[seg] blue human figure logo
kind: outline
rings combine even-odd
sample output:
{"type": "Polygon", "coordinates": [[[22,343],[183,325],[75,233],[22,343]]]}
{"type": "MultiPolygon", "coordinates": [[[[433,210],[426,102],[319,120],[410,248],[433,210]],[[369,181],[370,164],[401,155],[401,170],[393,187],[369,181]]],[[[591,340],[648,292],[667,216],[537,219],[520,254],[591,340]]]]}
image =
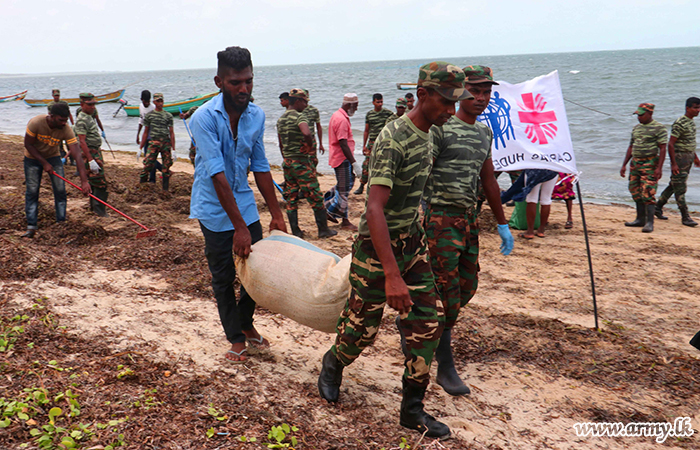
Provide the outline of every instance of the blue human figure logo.
{"type": "Polygon", "coordinates": [[[511,106],[498,92],[494,92],[486,109],[477,119],[481,122],[486,123],[492,130],[496,150],[497,149],[506,147],[505,140],[516,140],[510,114],[511,106]]]}

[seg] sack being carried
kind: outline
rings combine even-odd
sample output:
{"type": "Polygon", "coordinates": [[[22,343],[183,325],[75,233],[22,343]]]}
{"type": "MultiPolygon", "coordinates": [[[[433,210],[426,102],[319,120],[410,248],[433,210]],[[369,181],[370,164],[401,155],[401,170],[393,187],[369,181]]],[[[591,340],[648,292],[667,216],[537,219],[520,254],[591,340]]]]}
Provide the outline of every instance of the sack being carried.
{"type": "Polygon", "coordinates": [[[294,236],[275,230],[270,236],[254,244],[250,256],[246,259],[236,257],[236,271],[241,283],[254,301],[259,305],[317,330],[331,333],[335,332],[336,323],[350,293],[349,272],[351,260],[351,255],[341,258],[294,236]]]}

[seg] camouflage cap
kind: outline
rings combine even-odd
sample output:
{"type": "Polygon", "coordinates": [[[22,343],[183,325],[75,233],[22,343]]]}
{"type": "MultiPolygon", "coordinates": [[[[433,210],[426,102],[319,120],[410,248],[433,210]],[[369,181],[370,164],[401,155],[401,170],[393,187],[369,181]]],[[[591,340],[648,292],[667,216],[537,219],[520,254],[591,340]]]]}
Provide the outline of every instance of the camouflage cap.
{"type": "Polygon", "coordinates": [[[498,83],[493,80],[493,73],[491,68],[485,66],[477,65],[471,65],[463,68],[465,75],[465,84],[474,84],[489,83],[493,85],[498,85],[498,83]]]}
{"type": "Polygon", "coordinates": [[[299,88],[295,88],[290,90],[289,95],[290,98],[299,98],[308,101],[309,98],[307,92],[303,89],[299,88]]]}
{"type": "Polygon", "coordinates": [[[57,94],[60,95],[60,90],[58,89],[52,89],[52,96],[57,94]]]}
{"type": "Polygon", "coordinates": [[[405,98],[401,97],[396,100],[396,107],[407,107],[407,101],[405,98]]]}
{"type": "Polygon", "coordinates": [[[632,114],[642,115],[649,111],[652,112],[654,111],[655,105],[651,103],[647,103],[645,102],[646,103],[641,103],[638,107],[632,114]]]}
{"type": "Polygon", "coordinates": [[[420,67],[419,72],[419,78],[417,84],[418,87],[431,88],[447,99],[452,101],[456,101],[473,98],[473,97],[467,90],[464,85],[465,77],[463,70],[455,65],[446,62],[439,61],[426,64],[420,67]]]}
{"type": "Polygon", "coordinates": [[[81,93],[80,92],[79,97],[81,101],[85,101],[94,99],[94,95],[91,93],[81,93]]]}
{"type": "Polygon", "coordinates": [[[153,96],[153,101],[162,100],[164,100],[163,94],[161,93],[154,93],[153,96]]]}
{"type": "Polygon", "coordinates": [[[307,96],[307,100],[310,100],[310,95],[308,90],[307,89],[303,89],[307,96]]]}

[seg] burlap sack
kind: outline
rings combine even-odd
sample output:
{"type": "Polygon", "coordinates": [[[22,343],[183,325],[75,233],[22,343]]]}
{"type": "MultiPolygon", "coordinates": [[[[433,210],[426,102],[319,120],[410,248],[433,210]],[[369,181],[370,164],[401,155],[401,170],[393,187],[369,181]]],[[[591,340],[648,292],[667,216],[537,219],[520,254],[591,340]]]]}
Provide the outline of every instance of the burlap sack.
{"type": "Polygon", "coordinates": [[[241,283],[257,304],[269,310],[283,315],[299,323],[324,332],[333,333],[339,316],[350,293],[349,274],[351,255],[341,258],[294,236],[277,231],[273,231],[270,236],[254,244],[250,255],[246,260],[236,257],[236,270],[241,283]]]}

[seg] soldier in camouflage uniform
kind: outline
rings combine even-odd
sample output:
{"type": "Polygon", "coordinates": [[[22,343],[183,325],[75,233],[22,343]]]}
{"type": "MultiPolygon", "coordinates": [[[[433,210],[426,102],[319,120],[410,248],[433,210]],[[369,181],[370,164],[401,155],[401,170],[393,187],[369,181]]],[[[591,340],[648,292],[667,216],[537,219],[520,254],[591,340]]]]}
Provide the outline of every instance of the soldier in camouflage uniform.
{"type": "Polygon", "coordinates": [[[407,103],[407,108],[406,112],[410,112],[414,107],[414,103],[415,99],[413,94],[409,92],[405,96],[407,103]]]}
{"type": "MultiPolygon", "coordinates": [[[[323,130],[320,121],[320,111],[314,106],[309,104],[302,113],[306,117],[306,122],[312,134],[312,144],[313,154],[311,158],[314,168],[316,168],[318,164],[318,152],[322,155],[326,152],[323,146],[323,130]],[[318,145],[314,132],[315,131],[318,137],[318,145]]],[[[308,90],[305,90],[307,97],[309,94],[308,90]]]]}
{"type": "Polygon", "coordinates": [[[685,199],[685,194],[687,190],[687,179],[693,163],[700,168],[700,161],[695,153],[696,147],[696,126],[693,119],[700,113],[700,98],[692,97],[686,100],[686,113],[674,122],[668,146],[668,152],[671,162],[672,174],[670,184],[662,193],[656,205],[655,212],[656,217],[663,220],[669,219],[663,215],[663,207],[668,201],[673,193],[682,216],[682,225],[693,227],[699,225],[690,217],[685,199]]]}
{"type": "Polygon", "coordinates": [[[624,223],[630,227],[643,227],[642,232],[652,232],[655,212],[655,197],[658,182],[662,174],[662,167],[666,152],[667,132],[664,126],[652,118],[655,105],[650,103],[642,103],[633,114],[637,115],[639,123],[634,127],[629,145],[619,174],[624,178],[627,164],[631,159],[629,179],[629,189],[636,204],[637,214],[635,221],[624,223]]]}
{"type": "Polygon", "coordinates": [[[458,112],[442,127],[431,128],[434,161],[425,196],[428,206],[425,212],[424,222],[433,270],[439,292],[444,303],[446,322],[435,356],[438,365],[436,381],[448,393],[455,396],[469,394],[470,390],[461,380],[455,368],[451,345],[451,333],[460,311],[474,296],[478,283],[479,261],[479,228],[476,209],[478,180],[481,179],[486,197],[499,225],[498,230],[502,240],[501,252],[507,256],[513,248],[513,241],[500,200],[500,190],[495,178],[491,157],[492,131],[488,126],[476,120],[488,106],[493,85],[499,84],[493,80],[492,71],[487,67],[475,65],[464,68],[467,88],[474,98],[462,99],[458,112]]]}
{"type": "MultiPolygon", "coordinates": [[[[190,147],[189,152],[189,158],[194,166],[195,165],[196,149],[195,142],[191,139],[190,147]]],[[[200,106],[193,106],[185,113],[180,113],[180,118],[184,120],[188,120],[200,106]]]]}
{"type": "Polygon", "coordinates": [[[291,89],[289,96],[289,103],[290,107],[280,118],[277,123],[278,138],[282,151],[285,182],[283,193],[287,206],[287,215],[293,235],[303,238],[305,233],[298,226],[298,213],[299,193],[303,192],[312,207],[318,229],[318,238],[325,238],[335,236],[337,232],[328,228],[327,215],[312,159],[314,150],[312,146],[312,132],[309,127],[306,116],[302,113],[308,104],[308,96],[303,89],[291,89]]]}
{"type": "Polygon", "coordinates": [[[373,96],[373,106],[375,107],[366,114],[365,127],[363,138],[363,154],[365,157],[362,165],[363,169],[359,187],[353,193],[358,195],[363,193],[364,187],[368,180],[368,168],[369,160],[373,145],[375,140],[389,119],[394,114],[389,110],[383,107],[383,95],[376,92],[373,96]]]}
{"type": "MultiPolygon", "coordinates": [[[[175,140],[173,128],[173,118],[171,114],[163,110],[164,99],[162,93],[155,93],[153,96],[153,102],[156,108],[145,116],[144,121],[144,136],[148,136],[148,149],[143,162],[144,167],[140,175],[140,183],[147,183],[149,173],[154,167],[159,153],[161,154],[162,164],[163,190],[168,192],[169,186],[169,180],[171,175],[170,168],[173,164],[172,153],[175,148],[175,140]]],[[[146,139],[142,139],[140,146],[142,150],[146,144],[146,139]]]]}
{"type": "MultiPolygon", "coordinates": [[[[74,132],[78,139],[84,160],[89,182],[94,196],[105,202],[108,200],[107,184],[104,169],[104,161],[101,149],[102,140],[95,120],[93,114],[96,109],[96,102],[92,93],[80,93],[80,105],[81,111],[77,113],[75,125],[73,126],[74,132]]],[[[101,203],[90,197],[90,209],[97,215],[101,217],[107,217],[106,207],[101,203]]]]}
{"type": "Polygon", "coordinates": [[[392,121],[400,117],[405,113],[406,109],[406,99],[402,97],[403,98],[398,98],[396,102],[396,113],[392,113],[392,115],[387,118],[386,122],[387,124],[392,121]]]}
{"type": "Polygon", "coordinates": [[[398,322],[405,347],[405,370],[402,378],[403,390],[400,418],[401,425],[433,437],[449,437],[450,429],[423,410],[423,400],[430,377],[430,366],[444,323],[443,304],[437,292],[430,264],[425,233],[419,222],[419,205],[433,160],[428,131],[432,125],[443,126],[455,111],[455,102],[470,96],[464,87],[464,72],[459,68],[446,62],[434,62],[421,67],[418,83],[419,104],[411,115],[406,115],[388,124],[379,134],[371,155],[367,202],[360,220],[359,234],[353,245],[350,273],[351,294],[338,321],[336,341],[323,358],[318,384],[320,395],[329,402],[337,402],[344,367],[352,363],[366,347],[374,342],[381,322],[385,304],[398,311],[402,318],[398,322]]]}

